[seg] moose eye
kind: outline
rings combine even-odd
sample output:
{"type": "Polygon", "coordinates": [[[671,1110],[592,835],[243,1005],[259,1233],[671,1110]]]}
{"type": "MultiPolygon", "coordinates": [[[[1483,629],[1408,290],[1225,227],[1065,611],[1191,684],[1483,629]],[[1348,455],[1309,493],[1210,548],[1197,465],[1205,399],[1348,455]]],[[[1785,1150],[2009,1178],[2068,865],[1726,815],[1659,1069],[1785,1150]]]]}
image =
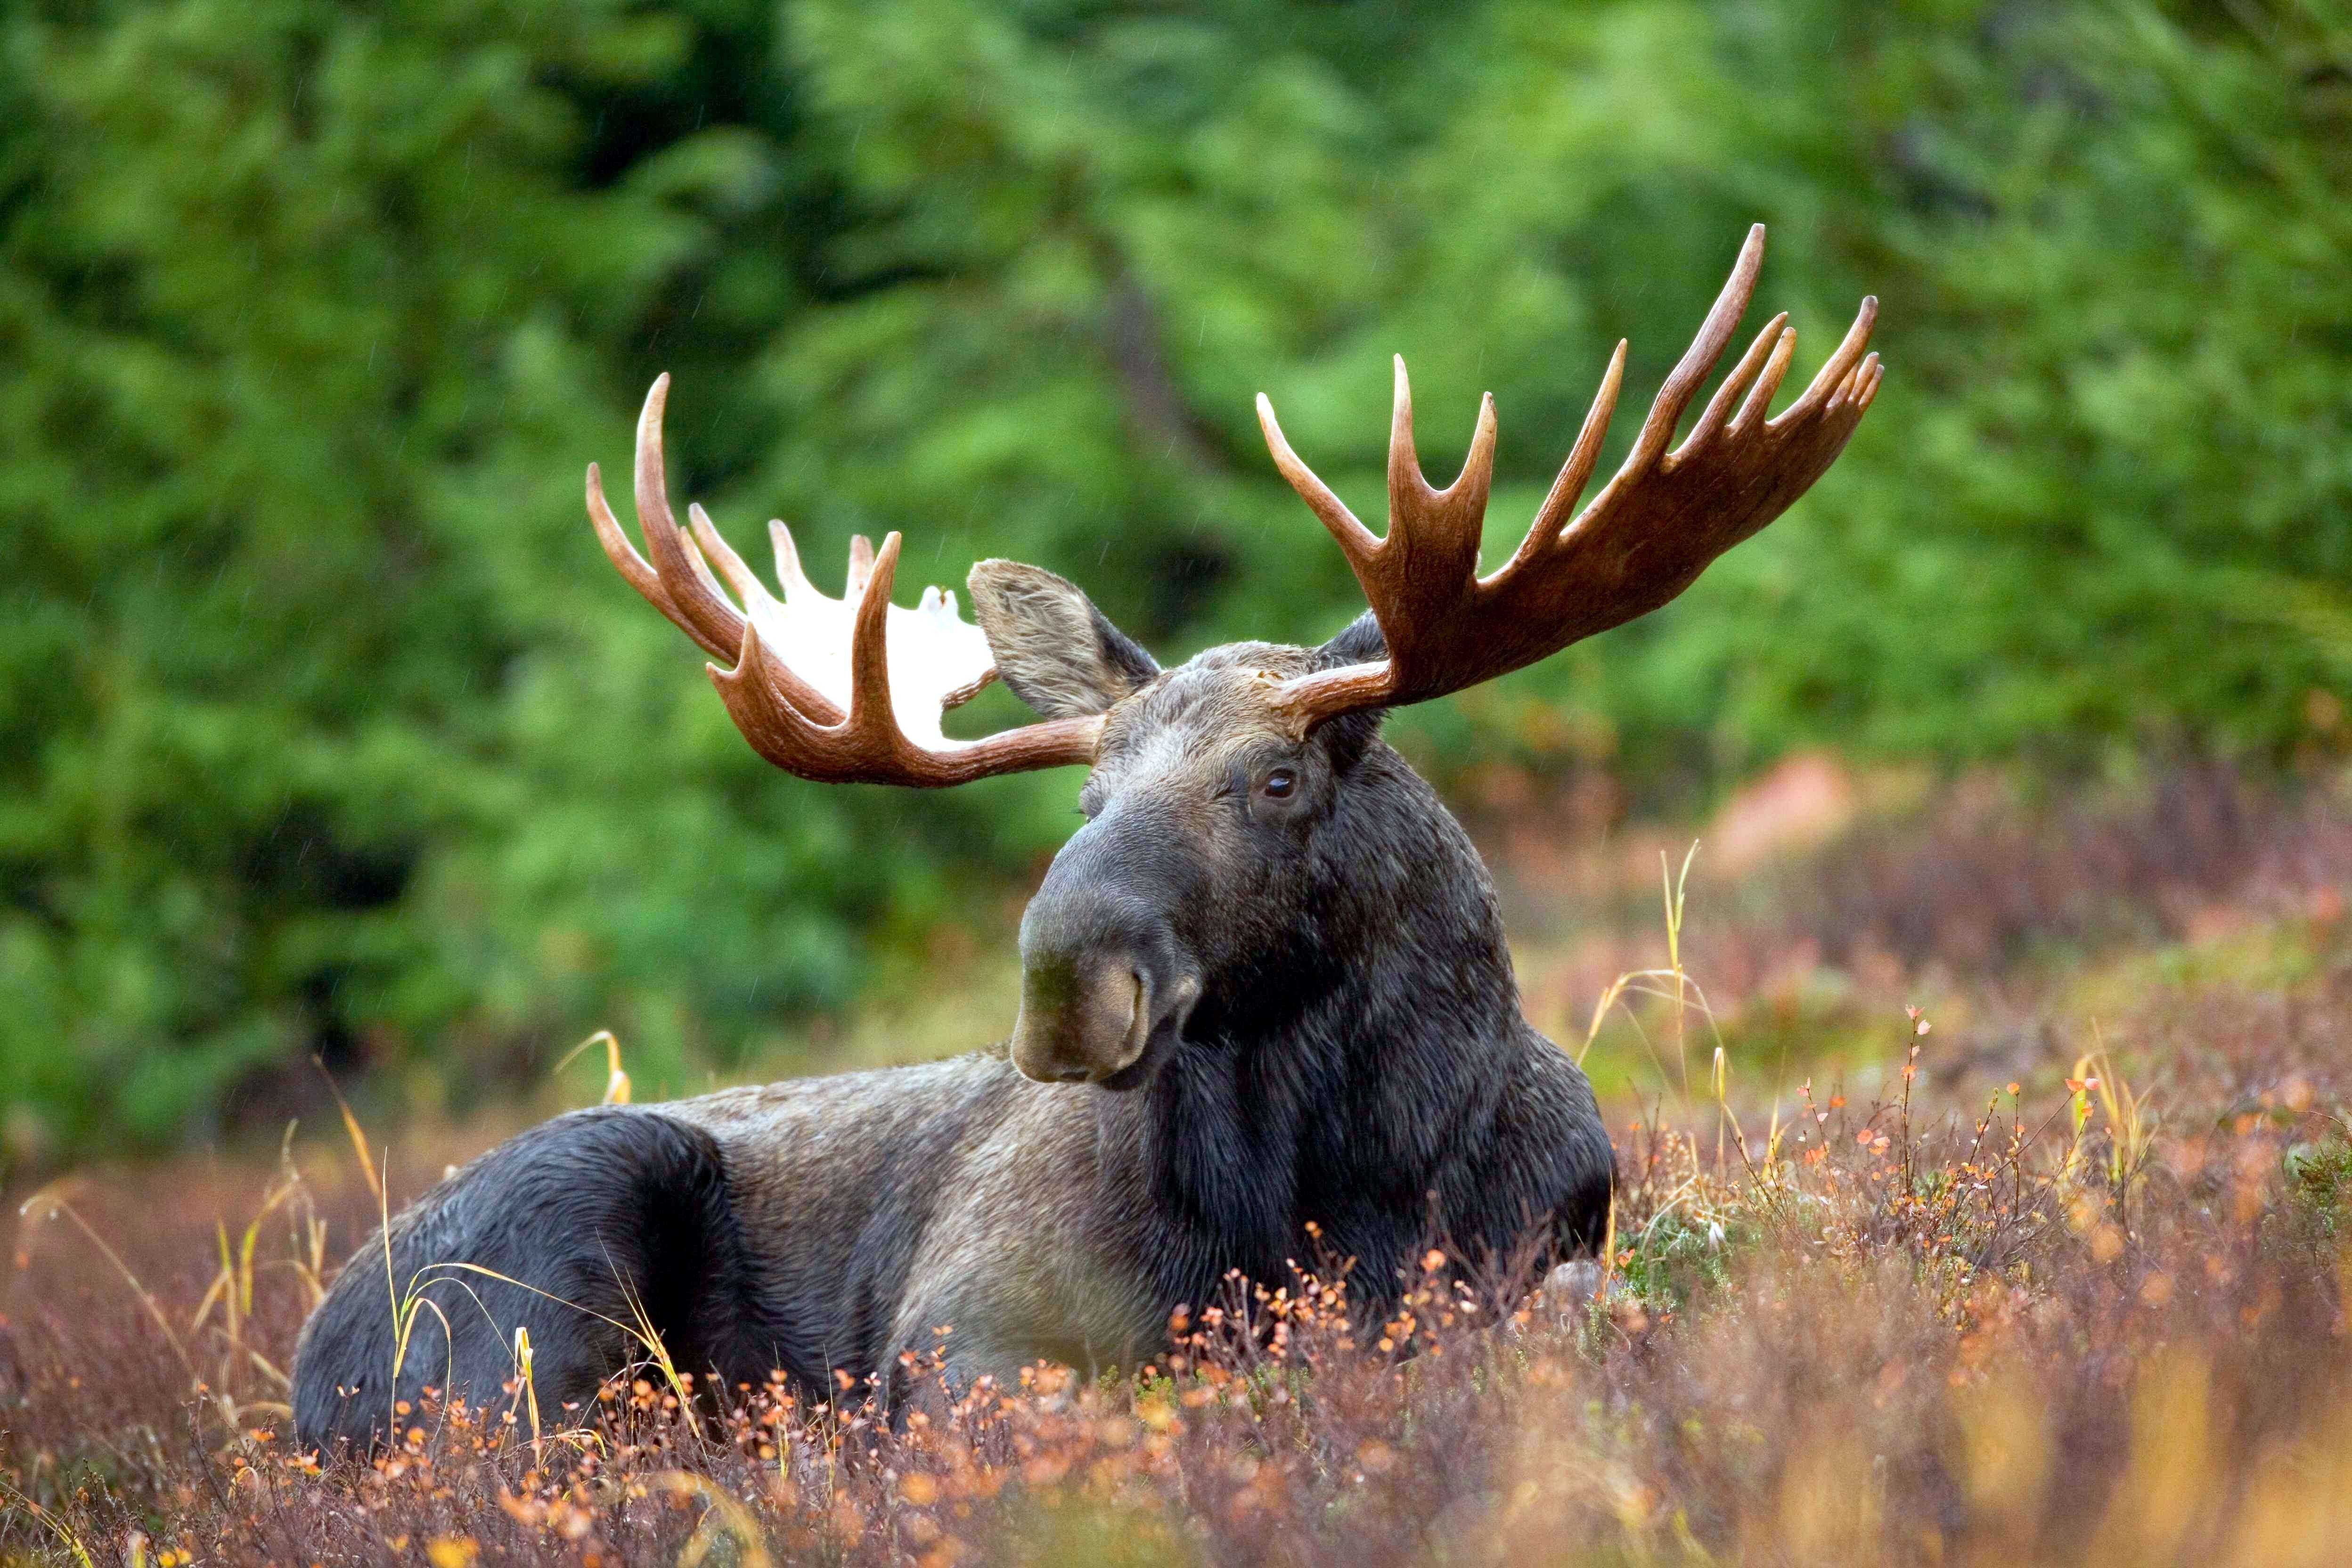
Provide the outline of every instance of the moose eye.
{"type": "Polygon", "coordinates": [[[1269,772],[1261,784],[1262,793],[1270,798],[1279,800],[1290,798],[1296,789],[1297,780],[1295,772],[1288,768],[1278,767],[1269,772]]]}

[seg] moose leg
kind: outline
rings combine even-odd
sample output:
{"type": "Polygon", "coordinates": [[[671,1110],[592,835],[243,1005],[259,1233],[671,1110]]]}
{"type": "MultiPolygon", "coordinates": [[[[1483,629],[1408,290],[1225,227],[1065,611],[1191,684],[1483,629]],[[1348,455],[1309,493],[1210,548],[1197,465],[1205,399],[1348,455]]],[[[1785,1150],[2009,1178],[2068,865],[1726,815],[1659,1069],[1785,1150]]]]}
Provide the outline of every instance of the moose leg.
{"type": "Polygon", "coordinates": [[[519,1397],[516,1330],[526,1329],[533,1352],[532,1386],[544,1418],[559,1423],[563,1404],[591,1399],[601,1380],[635,1362],[655,1360],[655,1341],[680,1371],[758,1375],[746,1291],[746,1259],[719,1151],[707,1132],[651,1110],[614,1107],[574,1112],[518,1135],[443,1183],[360,1247],[308,1323],[297,1350],[293,1394],[297,1433],[303,1444],[366,1446],[409,1424],[425,1386],[494,1412],[519,1397]]]}

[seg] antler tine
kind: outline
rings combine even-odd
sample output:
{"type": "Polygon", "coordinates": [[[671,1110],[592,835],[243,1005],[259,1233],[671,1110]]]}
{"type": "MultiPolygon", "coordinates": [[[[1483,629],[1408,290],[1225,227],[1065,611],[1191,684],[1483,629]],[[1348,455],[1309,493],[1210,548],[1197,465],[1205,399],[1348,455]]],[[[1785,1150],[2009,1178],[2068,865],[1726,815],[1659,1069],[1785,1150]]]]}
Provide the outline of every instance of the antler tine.
{"type": "Polygon", "coordinates": [[[744,620],[709,578],[707,567],[688,545],[669,508],[666,489],[663,425],[669,379],[666,373],[656,379],[641,411],[636,439],[634,495],[651,562],[694,638],[717,658],[730,658],[739,651],[744,620]]]}
{"type": "Polygon", "coordinates": [[[1746,392],[1786,332],[1787,312],[1781,312],[1767,324],[1725,378],[1688,436],[1665,459],[1668,463],[1687,460],[1724,425],[1733,401],[1746,392]]]}
{"type": "Polygon", "coordinates": [[[1402,688],[1437,673],[1430,668],[1416,630],[1439,617],[1475,575],[1482,527],[1491,484],[1496,430],[1492,395],[1484,395],[1473,439],[1459,476],[1443,491],[1433,489],[1423,476],[1414,447],[1409,377],[1402,354],[1394,358],[1394,390],[1388,480],[1390,512],[1388,531],[1374,559],[1356,564],[1356,574],[1383,632],[1392,679],[1402,688]]]}
{"type": "Polygon", "coordinates": [[[1743,432],[1757,419],[1765,415],[1792,361],[1797,334],[1793,328],[1782,327],[1764,371],[1728,427],[1735,434],[1743,432]]]}
{"type": "Polygon", "coordinates": [[[1390,529],[1382,548],[1398,550],[1409,556],[1414,577],[1451,577],[1474,564],[1491,482],[1496,431],[1492,395],[1485,395],[1465,463],[1454,483],[1442,491],[1430,487],[1421,469],[1414,443],[1410,381],[1402,354],[1393,357],[1394,389],[1388,472],[1390,529]]]}
{"type": "Polygon", "coordinates": [[[1846,335],[1798,401],[1778,416],[1766,422],[1768,429],[1797,425],[1813,415],[1863,358],[1876,319],[1878,302],[1875,295],[1864,298],[1846,335]]]}
{"type": "Polygon", "coordinates": [[[657,573],[637,552],[612,512],[602,488],[599,466],[592,461],[586,468],[585,504],[599,542],[612,563],[639,594],[707,651],[723,657],[727,651],[713,645],[675,603],[657,573]]]}
{"type": "Polygon", "coordinates": [[[776,601],[748,564],[721,536],[698,501],[688,505],[690,534],[700,556],[716,566],[717,570],[755,620],[761,608],[776,605],[776,601]]]}
{"type": "MultiPolygon", "coordinates": [[[[662,492],[660,440],[656,411],[651,465],[656,505],[649,514],[644,508],[646,461],[641,421],[637,493],[648,548],[657,563],[649,563],[638,554],[610,509],[602,487],[600,465],[591,462],[586,470],[585,500],[592,524],[609,560],[628,582],[666,616],[715,657],[728,658],[735,649],[719,634],[741,623],[710,582],[700,558],[677,542],[677,528],[662,492]]],[[[667,389],[657,383],[656,396],[667,389]]]]}
{"type": "Polygon", "coordinates": [[[895,742],[904,744],[894,710],[887,653],[887,614],[902,539],[895,530],[887,535],[879,552],[870,563],[857,607],[851,648],[851,696],[848,725],[881,743],[895,742]]]}
{"type": "Polygon", "coordinates": [[[1261,428],[1279,472],[1322,521],[1352,565],[1369,559],[1380,544],[1352,512],[1296,454],[1283,433],[1267,395],[1261,392],[1255,400],[1261,428]]]}
{"type": "Polygon", "coordinates": [[[1732,272],[1692,342],[1663,384],[1621,474],[1647,468],[1663,455],[1683,413],[1723,353],[1748,304],[1760,272],[1765,248],[1765,225],[1753,224],[1732,272]]]}
{"type": "Polygon", "coordinates": [[[1256,398],[1261,426],[1276,466],[1339,542],[1383,631],[1394,661],[1412,662],[1411,626],[1458,591],[1455,585],[1475,573],[1496,451],[1496,422],[1491,394],[1484,397],[1469,451],[1457,479],[1442,491],[1430,486],[1421,468],[1414,442],[1410,380],[1402,355],[1394,356],[1391,429],[1387,465],[1390,517],[1387,534],[1376,539],[1289,446],[1265,394],[1256,398]]]}
{"type": "Polygon", "coordinates": [[[775,559],[778,580],[788,600],[814,587],[804,571],[796,544],[788,526],[780,519],[772,519],[767,525],[775,559]]]}
{"type": "Polygon", "coordinates": [[[1627,341],[1620,339],[1572,448],[1511,563],[1501,570],[1507,572],[1532,551],[1553,542],[1573,517],[1575,508],[1595,468],[1621,389],[1628,348],[1627,341]]]}
{"type": "Polygon", "coordinates": [[[1415,447],[1410,380],[1402,353],[1392,355],[1392,397],[1391,427],[1386,462],[1386,479],[1390,514],[1388,537],[1393,537],[1399,519],[1436,495],[1422,473],[1415,447]]]}

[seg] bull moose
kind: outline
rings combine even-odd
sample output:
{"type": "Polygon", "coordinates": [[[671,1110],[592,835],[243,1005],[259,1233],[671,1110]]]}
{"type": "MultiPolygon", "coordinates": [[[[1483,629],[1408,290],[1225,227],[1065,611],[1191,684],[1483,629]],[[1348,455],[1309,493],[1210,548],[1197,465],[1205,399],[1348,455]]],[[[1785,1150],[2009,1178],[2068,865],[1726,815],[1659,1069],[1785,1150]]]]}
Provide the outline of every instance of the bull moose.
{"type": "Polygon", "coordinates": [[[1693,343],[1665,381],[1620,470],[1580,512],[1622,380],[1621,342],[1559,475],[1510,560],[1477,575],[1497,426],[1486,397],[1459,479],[1440,491],[1420,472],[1404,364],[1396,363],[1385,537],[1376,539],[1291,449],[1263,395],[1256,411],[1276,465],[1339,544],[1370,608],[1320,647],[1231,643],[1166,670],[1063,578],[1028,564],[984,560],[968,576],[976,628],[935,588],[911,611],[891,603],[901,539],[855,542],[843,600],[812,586],[782,523],[771,523],[783,596],[773,597],[696,506],[681,529],[666,499],[662,427],[667,377],[654,383],[638,424],[634,486],[649,562],[632,548],[588,468],[586,507],[607,555],[636,591],[718,660],[709,672],[732,720],[760,755],[804,779],[941,787],[1003,773],[1084,763],[1083,825],[1058,852],[1020,924],[1021,999],[1009,1043],[951,1060],[568,1113],[516,1136],[444,1181],[362,1246],[303,1330],[293,1381],[300,1438],[364,1442],[425,1384],[483,1399],[514,1375],[513,1330],[528,1326],[541,1401],[583,1400],[657,1334],[675,1365],[730,1383],[771,1373],[829,1392],[842,1373],[888,1399],[891,1368],[950,1324],[943,1372],[952,1385],[1045,1359],[1084,1366],[1131,1363],[1164,1342],[1171,1309],[1210,1301],[1231,1270],[1264,1279],[1319,1245],[1353,1260],[1359,1299],[1390,1300],[1424,1237],[1440,1235],[1463,1256],[1574,1252],[1599,1240],[1613,1177],[1612,1152],[1584,1075],[1523,1017],[1492,885],[1466,835],[1379,731],[1383,712],[1487,681],[1664,604],[1801,496],[1835,458],[1879,388],[1873,300],[1799,400],[1768,418],[1794,348],[1785,314],[1764,327],[1673,451],[1676,426],[1730,342],[1762,265],[1759,224],[1693,343]],[[1040,721],[969,742],[944,736],[940,718],[998,675],[1040,721]]]}

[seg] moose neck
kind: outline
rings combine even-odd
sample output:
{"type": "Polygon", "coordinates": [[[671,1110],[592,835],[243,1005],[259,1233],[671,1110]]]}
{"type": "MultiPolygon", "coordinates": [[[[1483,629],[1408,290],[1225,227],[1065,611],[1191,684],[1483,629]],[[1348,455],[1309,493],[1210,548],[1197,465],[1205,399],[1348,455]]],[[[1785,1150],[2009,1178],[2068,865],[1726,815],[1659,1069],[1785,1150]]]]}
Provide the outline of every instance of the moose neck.
{"type": "Polygon", "coordinates": [[[1467,837],[1400,755],[1376,741],[1360,763],[1286,949],[1210,987],[1181,1047],[1136,1100],[1108,1096],[1104,1112],[1133,1135],[1145,1178],[1183,1229],[1178,1257],[1263,1276],[1303,1253],[1302,1225],[1315,1221],[1339,1248],[1361,1254],[1432,1221],[1427,1197],[1451,1152],[1471,1146],[1494,1112],[1511,1057],[1527,1037],[1491,883],[1467,837]]]}

